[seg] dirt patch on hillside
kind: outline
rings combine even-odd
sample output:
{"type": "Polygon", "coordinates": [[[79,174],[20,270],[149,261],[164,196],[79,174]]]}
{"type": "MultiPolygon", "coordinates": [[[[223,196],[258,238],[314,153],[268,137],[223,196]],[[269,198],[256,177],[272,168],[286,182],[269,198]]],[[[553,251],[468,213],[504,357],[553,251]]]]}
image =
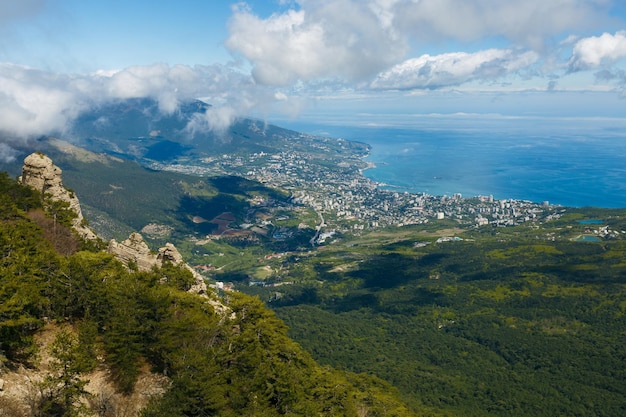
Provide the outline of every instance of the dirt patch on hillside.
{"type": "MultiPolygon", "coordinates": [[[[52,357],[49,353],[51,345],[60,331],[64,329],[75,332],[70,326],[51,324],[46,324],[35,336],[35,340],[38,347],[38,354],[30,368],[19,364],[12,367],[0,367],[0,417],[27,417],[35,415],[35,410],[42,394],[42,383],[50,373],[52,357]]],[[[150,372],[148,367],[143,368],[134,389],[130,395],[124,395],[116,391],[110,377],[110,372],[104,363],[102,358],[98,358],[101,364],[94,371],[80,376],[83,381],[88,381],[85,387],[86,394],[81,397],[80,401],[96,415],[123,417],[137,417],[141,411],[152,397],[163,395],[169,385],[169,380],[163,375],[150,372]]]]}

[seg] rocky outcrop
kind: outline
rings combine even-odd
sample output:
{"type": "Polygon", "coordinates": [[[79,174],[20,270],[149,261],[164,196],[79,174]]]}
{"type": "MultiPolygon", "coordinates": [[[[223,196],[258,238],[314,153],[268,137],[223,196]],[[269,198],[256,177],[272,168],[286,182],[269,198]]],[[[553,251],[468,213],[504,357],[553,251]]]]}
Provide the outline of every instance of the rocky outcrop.
{"type": "Polygon", "coordinates": [[[192,274],[195,280],[195,284],[189,289],[189,292],[193,292],[201,294],[206,294],[207,290],[207,286],[204,278],[186,263],[180,253],[174,245],[168,242],[166,245],[158,250],[157,261],[161,265],[166,262],[170,262],[174,265],[178,266],[182,265],[186,269],[192,274]]]}
{"type": "Polygon", "coordinates": [[[161,263],[168,262],[173,263],[171,264],[178,265],[184,263],[182,256],[175,246],[168,242],[165,246],[159,249],[158,253],[157,258],[161,263]]]}
{"type": "Polygon", "coordinates": [[[39,153],[33,153],[25,158],[22,170],[22,174],[18,181],[22,184],[38,191],[52,200],[65,202],[69,204],[69,209],[73,211],[76,215],[72,223],[73,228],[83,239],[92,240],[98,239],[96,234],[90,229],[85,224],[78,199],[74,193],[65,188],[62,182],[62,170],[54,164],[50,158],[43,154],[39,153]]]}
{"type": "Polygon", "coordinates": [[[113,238],[109,243],[107,252],[112,254],[124,264],[128,267],[134,266],[140,271],[149,271],[155,268],[161,268],[165,262],[169,262],[176,266],[182,266],[191,272],[195,279],[195,283],[189,292],[206,293],[207,289],[206,284],[202,276],[192,269],[189,265],[185,263],[181,254],[173,244],[168,243],[163,247],[159,249],[157,253],[152,252],[139,233],[133,232],[126,241],[118,242],[113,238]]]}
{"type": "MultiPolygon", "coordinates": [[[[79,201],[75,194],[64,187],[62,180],[62,170],[54,164],[50,158],[39,152],[32,154],[25,158],[19,182],[42,193],[54,201],[61,201],[69,204],[69,209],[75,213],[76,217],[73,221],[73,228],[83,239],[92,240],[97,239],[97,235],[85,225],[79,201]]],[[[177,266],[182,265],[192,273],[195,279],[195,284],[189,291],[201,294],[206,294],[207,286],[202,276],[185,263],[182,256],[173,244],[168,243],[156,252],[151,251],[141,235],[135,232],[130,235],[128,239],[118,243],[114,238],[109,243],[107,252],[112,254],[128,267],[134,266],[141,271],[149,271],[155,267],[159,268],[167,261],[177,266]]]]}
{"type": "Polygon", "coordinates": [[[139,271],[148,271],[157,266],[161,267],[161,263],[157,261],[157,255],[150,250],[150,249],[139,233],[133,232],[128,239],[118,243],[114,238],[108,244],[107,252],[112,254],[125,265],[130,267],[134,265],[139,271]]]}

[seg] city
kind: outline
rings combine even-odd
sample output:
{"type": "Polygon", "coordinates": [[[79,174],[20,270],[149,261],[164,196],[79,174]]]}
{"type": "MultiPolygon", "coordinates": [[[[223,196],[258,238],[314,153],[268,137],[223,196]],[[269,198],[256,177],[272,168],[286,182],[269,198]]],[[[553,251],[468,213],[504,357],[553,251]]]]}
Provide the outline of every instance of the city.
{"type": "MultiPolygon", "coordinates": [[[[346,152],[345,144],[354,142],[324,138],[301,134],[297,141],[306,140],[310,147],[305,151],[290,149],[275,153],[258,152],[246,155],[232,155],[228,154],[191,160],[181,160],[173,164],[151,162],[151,168],[201,176],[224,175],[237,175],[260,182],[269,187],[290,191],[292,204],[313,208],[322,220],[317,229],[337,230],[343,233],[357,233],[362,230],[420,224],[443,219],[452,219],[463,227],[474,226],[479,227],[489,225],[500,227],[513,226],[528,222],[546,221],[558,218],[565,209],[545,202],[539,203],[521,200],[497,200],[490,196],[474,196],[467,198],[459,194],[448,196],[436,196],[423,193],[412,193],[389,190],[387,185],[374,182],[363,175],[363,170],[375,168],[374,164],[364,160],[369,150],[367,145],[346,152]],[[319,152],[309,152],[313,147],[319,152]]],[[[318,241],[328,238],[328,233],[319,233],[318,241]]]]}

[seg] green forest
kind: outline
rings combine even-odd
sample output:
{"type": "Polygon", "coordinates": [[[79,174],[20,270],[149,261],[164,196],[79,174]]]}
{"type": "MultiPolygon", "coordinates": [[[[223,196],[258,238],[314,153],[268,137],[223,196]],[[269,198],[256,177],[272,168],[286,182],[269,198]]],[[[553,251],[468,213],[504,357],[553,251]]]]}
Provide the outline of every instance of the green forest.
{"type": "Polygon", "coordinates": [[[168,377],[169,385],[164,395],[153,397],[141,413],[142,417],[215,416],[409,416],[418,414],[406,407],[393,385],[366,373],[355,373],[318,365],[306,351],[288,337],[286,325],[257,298],[239,293],[229,293],[221,299],[223,309],[218,309],[204,297],[185,292],[194,279],[184,268],[169,266],[147,272],[128,270],[110,255],[102,252],[99,244],[79,241],[68,228],[72,215],[63,204],[42,204],[42,196],[2,174],[0,181],[0,375],[22,367],[34,367],[39,357],[34,339],[45,323],[56,325],[59,329],[48,353],[52,358],[52,371],[37,385],[40,394],[26,411],[0,393],[0,415],[19,416],[117,416],[104,405],[96,409],[88,407],[85,375],[99,366],[106,368],[119,393],[132,393],[139,374],[144,368],[168,377]]]}
{"type": "MultiPolygon", "coordinates": [[[[457,228],[452,220],[352,235],[339,235],[334,243],[268,260],[268,276],[253,276],[263,255],[284,248],[260,239],[252,243],[224,240],[201,247],[179,241],[184,254],[199,263],[214,259],[229,267],[213,272],[215,280],[234,281],[238,292],[222,292],[219,309],[205,298],[185,292],[194,280],[186,270],[169,265],[149,272],[130,271],[101,250],[103,243],[79,241],[68,228],[73,216],[62,203],[42,203],[42,197],[3,174],[0,178],[0,249],[0,373],[23,366],[35,366],[40,353],[34,340],[47,322],[61,328],[50,348],[56,370],[42,382],[41,395],[25,416],[115,415],[109,410],[85,407],[87,375],[94,369],[106,368],[118,392],[130,394],[145,369],[168,378],[169,388],[163,396],[155,396],[143,410],[142,416],[343,416],[617,416],[626,414],[626,212],[622,210],[564,208],[554,220],[529,226],[457,228]],[[597,236],[601,228],[605,236],[583,241],[579,236],[597,236]]],[[[162,175],[154,188],[170,187],[172,201],[160,204],[178,208],[162,210],[148,201],[159,193],[147,191],[133,218],[133,188],[123,177],[116,182],[127,187],[114,190],[126,211],[109,210],[110,219],[140,227],[149,218],[184,226],[191,212],[220,212],[227,207],[236,215],[248,211],[245,198],[259,194],[279,200],[284,196],[250,182],[225,177],[192,183],[187,176],[162,175]]],[[[314,216],[306,212],[283,221],[297,223],[314,216]]],[[[88,175],[76,187],[98,189],[88,175]]],[[[0,414],[16,408],[0,396],[0,414]]]]}
{"type": "Polygon", "coordinates": [[[447,415],[478,416],[617,416],[626,414],[626,241],[616,238],[600,239],[596,242],[579,242],[570,238],[590,228],[581,220],[597,215],[595,222],[623,231],[624,211],[574,210],[555,221],[538,227],[495,228],[491,227],[458,230],[460,239],[436,243],[435,238],[419,228],[378,237],[378,243],[372,238],[354,238],[326,247],[294,268],[282,279],[295,281],[293,286],[240,288],[261,296],[290,327],[290,334],[321,363],[356,372],[369,372],[394,384],[413,408],[432,407],[447,415]]]}

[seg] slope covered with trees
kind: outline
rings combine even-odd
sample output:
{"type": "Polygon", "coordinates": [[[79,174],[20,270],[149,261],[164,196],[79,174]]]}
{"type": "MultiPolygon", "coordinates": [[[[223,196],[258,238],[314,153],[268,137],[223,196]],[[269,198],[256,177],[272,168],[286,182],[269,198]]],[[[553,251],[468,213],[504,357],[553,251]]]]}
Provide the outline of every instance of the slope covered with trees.
{"type": "MultiPolygon", "coordinates": [[[[140,373],[147,369],[167,376],[170,384],[164,395],[152,397],[142,416],[259,416],[302,415],[352,416],[415,415],[400,402],[393,386],[373,377],[343,372],[320,366],[288,336],[286,326],[257,299],[238,293],[227,294],[220,309],[203,297],[183,291],[192,278],[186,269],[168,266],[148,272],[129,271],[110,255],[98,251],[95,245],[81,246],[63,254],[58,251],[45,230],[31,219],[32,211],[41,210],[41,196],[18,185],[5,174],[0,180],[0,369],[4,373],[20,365],[32,366],[37,360],[33,338],[46,322],[58,324],[61,328],[50,347],[51,373],[39,382],[37,399],[26,406],[0,395],[0,414],[48,416],[113,415],[106,406],[96,409],[89,407],[85,375],[97,367],[106,368],[119,393],[132,393],[140,373]]],[[[63,222],[53,222],[52,234],[67,229],[63,222]]]]}
{"type": "Polygon", "coordinates": [[[508,416],[617,416],[626,413],[626,262],[626,243],[623,239],[624,210],[573,209],[557,221],[539,226],[508,228],[487,227],[458,232],[459,239],[441,240],[415,226],[377,237],[346,238],[294,266],[284,280],[297,282],[289,287],[250,287],[247,291],[260,294],[290,326],[290,335],[305,347],[319,362],[358,372],[369,371],[397,386],[408,402],[415,401],[454,415],[473,416],[493,415],[508,416]],[[591,229],[615,230],[594,242],[573,240],[569,237],[591,229]]]}
{"type": "MultiPolygon", "coordinates": [[[[227,292],[220,309],[203,298],[184,292],[192,279],[186,271],[170,266],[147,272],[127,271],[115,259],[76,239],[68,228],[72,217],[62,205],[41,205],[41,197],[2,175],[0,182],[0,249],[0,352],[5,371],[18,364],[36,364],[34,339],[46,320],[63,328],[51,345],[52,371],[38,386],[40,394],[28,410],[44,415],[87,414],[85,387],[88,371],[105,368],[119,393],[131,395],[146,369],[166,377],[169,389],[149,401],[143,416],[243,415],[432,415],[609,416],[625,414],[626,382],[626,280],[626,218],[623,210],[563,209],[556,220],[527,227],[458,229],[452,220],[337,237],[333,244],[307,252],[286,253],[268,261],[274,275],[259,281],[251,272],[272,247],[261,239],[252,246],[241,244],[226,252],[227,242],[213,242],[212,252],[224,252],[231,269],[214,270],[216,280],[235,282],[238,289],[261,298],[227,292]],[[267,302],[277,315],[266,309],[260,300],[267,302]]],[[[226,190],[234,208],[246,208],[245,199],[258,193],[280,200],[281,196],[250,182],[216,178],[196,183],[181,175],[159,175],[175,189],[192,190],[188,213],[222,209],[226,190]]],[[[134,197],[131,191],[115,206],[121,208],[134,197]]],[[[78,164],[65,171],[77,176],[83,167],[78,164]]],[[[96,188],[86,175],[80,187],[96,188]]],[[[139,208],[155,211],[148,199],[139,208]]],[[[0,412],[9,408],[0,394],[0,412]]],[[[119,171],[120,176],[131,176],[135,171],[119,171]]],[[[114,415],[105,406],[99,415],[114,415]]],[[[205,263],[207,252],[196,254],[205,263]]],[[[145,211],[136,222],[144,224],[145,211]]],[[[157,201],[157,189],[149,197],[157,201]]]]}

